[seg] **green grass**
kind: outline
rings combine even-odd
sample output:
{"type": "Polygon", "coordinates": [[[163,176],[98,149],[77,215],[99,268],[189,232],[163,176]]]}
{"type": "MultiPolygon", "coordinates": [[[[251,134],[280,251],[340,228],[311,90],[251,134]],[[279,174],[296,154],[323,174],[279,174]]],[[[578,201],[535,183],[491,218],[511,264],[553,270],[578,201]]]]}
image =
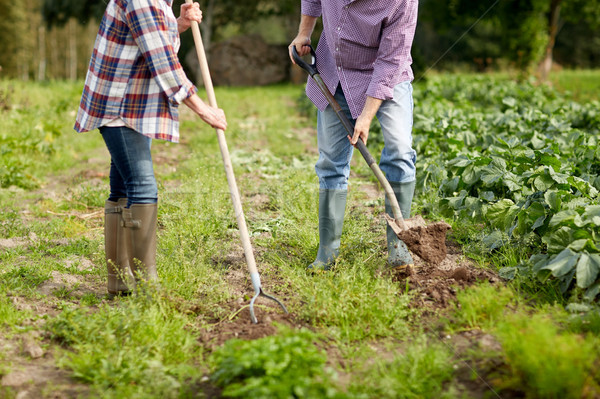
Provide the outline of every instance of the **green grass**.
{"type": "Polygon", "coordinates": [[[598,93],[600,92],[600,82],[598,79],[598,72],[595,70],[564,70],[557,72],[553,72],[550,76],[550,80],[555,88],[571,96],[575,100],[579,102],[598,101],[600,98],[598,93]]]}
{"type": "Polygon", "coordinates": [[[455,362],[449,348],[438,342],[429,342],[421,336],[412,342],[408,343],[400,351],[396,348],[390,351],[386,359],[375,352],[367,350],[366,355],[371,355],[371,361],[367,361],[361,370],[357,372],[358,378],[354,379],[350,387],[351,397],[364,398],[401,398],[412,399],[428,397],[450,398],[459,397],[451,383],[455,362]]]}
{"type": "Polygon", "coordinates": [[[190,385],[198,381],[200,377],[196,368],[201,362],[201,350],[196,344],[195,338],[187,329],[188,320],[170,307],[168,303],[156,298],[153,303],[148,303],[141,297],[137,300],[127,300],[117,307],[103,306],[93,313],[86,309],[68,308],[48,324],[48,330],[54,339],[69,347],[59,362],[61,366],[70,369],[75,377],[88,383],[104,397],[109,398],[129,397],[134,398],[154,397],[177,398],[189,392],[190,385]]]}
{"type": "MultiPolygon", "coordinates": [[[[158,270],[161,285],[152,302],[142,295],[108,302],[101,292],[105,277],[101,210],[108,191],[108,155],[98,133],[75,134],[71,129],[82,84],[59,83],[40,84],[0,81],[0,91],[6,94],[9,107],[0,113],[7,126],[0,134],[0,208],[0,238],[16,240],[16,247],[0,250],[0,316],[4,330],[17,336],[25,329],[37,328],[36,315],[16,309],[8,295],[50,308],[55,315],[45,317],[45,330],[57,362],[67,373],[90,387],[92,397],[196,398],[207,382],[205,376],[235,397],[288,397],[291,389],[298,397],[315,397],[385,398],[468,397],[469,392],[456,370],[466,363],[475,368],[483,357],[501,365],[494,371],[479,370],[500,394],[516,392],[528,398],[597,395],[600,319],[593,304],[570,313],[561,306],[569,302],[554,286],[541,287],[537,278],[523,274],[505,286],[481,285],[458,291],[456,306],[439,313],[411,307],[412,294],[406,284],[379,277],[378,271],[386,265],[385,226],[379,218],[383,200],[368,201],[358,186],[375,180],[360,158],[355,157],[340,256],[331,274],[309,274],[304,269],[316,256],[318,244],[317,183],[313,167],[317,158],[314,113],[299,114],[297,100],[302,94],[301,86],[281,85],[259,88],[217,88],[218,101],[228,114],[229,127],[226,135],[264,290],[282,299],[294,317],[294,327],[280,329],[274,336],[250,342],[231,340],[215,352],[199,338],[246,303],[252,293],[215,132],[188,112],[182,112],[182,144],[153,143],[156,165],[159,188],[158,270]],[[471,350],[461,354],[439,337],[478,330],[493,336],[503,347],[499,353],[484,353],[474,341],[471,350]],[[43,296],[38,289],[57,274],[77,279],[43,296]]],[[[481,225],[453,220],[453,236],[480,267],[517,267],[526,252],[518,241],[497,248],[484,240],[481,225]]],[[[439,193],[428,189],[415,197],[416,211],[439,219],[439,193]]],[[[428,181],[438,184],[445,171],[431,162],[426,148],[418,161],[427,167],[428,181]]],[[[467,88],[453,100],[459,105],[480,94],[467,88]]],[[[508,93],[515,87],[496,82],[492,89],[508,93]]],[[[269,314],[260,306],[256,312],[260,322],[269,314]]],[[[600,81],[600,76],[582,73],[581,78],[600,81]]],[[[373,136],[373,153],[382,146],[373,136]]],[[[0,377],[10,371],[0,367],[0,377]]],[[[452,121],[452,109],[444,120],[452,121]]],[[[450,106],[444,100],[435,106],[450,106]]]]}
{"type": "Polygon", "coordinates": [[[506,361],[511,370],[511,376],[504,381],[506,388],[517,387],[531,393],[531,396],[550,398],[581,398],[586,390],[598,393],[598,374],[594,365],[597,360],[598,341],[596,337],[587,339],[577,334],[561,332],[557,325],[544,314],[531,315],[517,315],[510,317],[504,322],[500,323],[497,329],[497,335],[502,346],[506,361]]]}

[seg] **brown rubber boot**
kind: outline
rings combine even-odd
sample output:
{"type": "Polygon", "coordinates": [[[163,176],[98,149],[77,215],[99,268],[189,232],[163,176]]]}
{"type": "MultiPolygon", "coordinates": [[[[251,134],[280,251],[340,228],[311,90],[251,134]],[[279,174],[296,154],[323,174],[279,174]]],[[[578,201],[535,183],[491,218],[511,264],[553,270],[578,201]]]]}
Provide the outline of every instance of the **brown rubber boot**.
{"type": "Polygon", "coordinates": [[[128,246],[129,241],[125,230],[122,226],[122,212],[127,204],[127,198],[122,198],[116,202],[107,200],[105,203],[105,223],[104,227],[105,247],[105,254],[108,274],[107,287],[107,291],[111,296],[122,295],[127,295],[132,292],[134,283],[133,276],[130,266],[129,257],[130,248],[128,246]]]}
{"type": "Polygon", "coordinates": [[[136,281],[154,282],[158,280],[156,264],[156,250],[157,240],[156,236],[157,224],[157,204],[134,204],[130,208],[123,209],[123,224],[127,231],[131,245],[130,262],[136,281]]]}

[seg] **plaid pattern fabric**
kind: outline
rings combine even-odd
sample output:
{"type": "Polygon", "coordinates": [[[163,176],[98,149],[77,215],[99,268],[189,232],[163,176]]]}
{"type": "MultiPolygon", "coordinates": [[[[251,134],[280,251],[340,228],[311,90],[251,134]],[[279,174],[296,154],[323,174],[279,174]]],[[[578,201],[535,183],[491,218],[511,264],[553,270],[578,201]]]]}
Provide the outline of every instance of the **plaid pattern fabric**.
{"type": "Polygon", "coordinates": [[[173,0],[110,0],[102,20],[94,47],[74,128],[79,132],[90,131],[119,118],[128,126],[140,133],[152,138],[177,142],[179,138],[178,106],[185,99],[195,94],[197,89],[186,76],[178,59],[179,37],[176,19],[171,8],[173,0]]]}
{"type": "MultiPolygon", "coordinates": [[[[368,96],[384,100],[392,99],[395,86],[400,82],[413,80],[411,49],[417,22],[418,0],[301,0],[302,14],[315,17],[322,16],[324,28],[316,50],[317,58],[317,67],[330,92],[335,93],[337,86],[341,84],[353,117],[357,118],[361,113],[368,96]]],[[[307,95],[320,110],[324,110],[328,103],[313,79],[309,78],[307,86],[307,95]]]]}

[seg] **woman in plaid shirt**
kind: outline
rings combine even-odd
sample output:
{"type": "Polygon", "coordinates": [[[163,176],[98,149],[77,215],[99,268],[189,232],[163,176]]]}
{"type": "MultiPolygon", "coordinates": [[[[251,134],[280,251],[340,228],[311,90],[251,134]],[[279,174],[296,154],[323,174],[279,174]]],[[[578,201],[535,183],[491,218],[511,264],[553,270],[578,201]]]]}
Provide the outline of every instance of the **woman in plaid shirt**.
{"type": "Polygon", "coordinates": [[[152,282],[158,279],[155,261],[158,190],[154,174],[150,149],[152,138],[178,142],[179,136],[178,107],[182,102],[199,115],[201,119],[213,127],[225,130],[227,125],[223,110],[206,105],[196,94],[197,90],[185,74],[177,56],[180,43],[179,34],[191,27],[191,21],[201,22],[202,14],[197,3],[182,5],[179,19],[174,16],[172,8],[173,0],[110,0],[102,20],[93,51],[75,124],[75,131],[84,132],[99,129],[111,156],[110,179],[110,195],[105,204],[105,247],[108,272],[108,291],[111,296],[129,294],[139,281],[152,282]]]}

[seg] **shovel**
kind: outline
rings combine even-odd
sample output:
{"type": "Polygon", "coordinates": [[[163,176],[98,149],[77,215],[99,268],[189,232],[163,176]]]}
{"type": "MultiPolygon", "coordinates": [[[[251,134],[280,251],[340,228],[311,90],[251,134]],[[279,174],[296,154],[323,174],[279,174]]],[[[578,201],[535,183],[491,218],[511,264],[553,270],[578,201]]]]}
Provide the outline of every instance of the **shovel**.
{"type": "MultiPolygon", "coordinates": [[[[251,244],[239,193],[225,137],[224,131],[216,128],[216,132],[228,182],[229,189],[235,212],[240,236],[244,251],[245,257],[255,294],[250,303],[249,307],[251,319],[253,323],[257,324],[257,319],[254,312],[254,303],[259,296],[275,301],[283,310],[287,314],[288,312],[286,308],[279,300],[272,296],[265,294],[261,286],[260,276],[258,272],[251,244]]],[[[214,107],[218,106],[206,57],[198,22],[192,21],[192,30],[197,54],[201,70],[203,79],[210,105],[214,107]]],[[[194,0],[186,0],[186,3],[191,4],[194,0]]]]}
{"type": "MultiPolygon", "coordinates": [[[[383,188],[392,208],[393,218],[385,212],[385,219],[394,232],[407,246],[413,252],[426,261],[435,264],[441,262],[446,256],[447,251],[445,242],[446,238],[446,232],[451,228],[446,222],[438,222],[425,226],[423,222],[413,226],[409,227],[403,217],[395,194],[389,182],[368,150],[363,140],[360,137],[355,146],[359,151],[383,188]]],[[[354,126],[330,92],[320,75],[316,66],[316,54],[310,45],[311,60],[310,64],[300,57],[295,47],[292,45],[292,55],[295,63],[307,72],[312,77],[345,128],[350,138],[354,135],[354,126]]]]}

